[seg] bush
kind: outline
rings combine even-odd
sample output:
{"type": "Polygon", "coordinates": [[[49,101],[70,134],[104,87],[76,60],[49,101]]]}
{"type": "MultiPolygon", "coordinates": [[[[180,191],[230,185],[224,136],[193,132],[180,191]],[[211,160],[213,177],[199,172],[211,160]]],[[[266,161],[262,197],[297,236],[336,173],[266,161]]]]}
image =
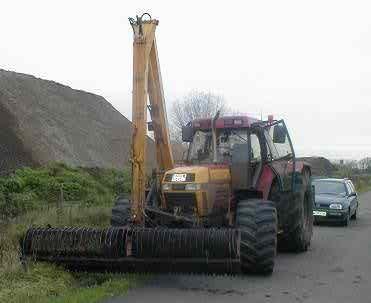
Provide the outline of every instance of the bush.
{"type": "Polygon", "coordinates": [[[12,302],[16,303],[25,302],[99,302],[113,294],[118,294],[127,290],[129,286],[135,284],[135,277],[123,275],[102,274],[92,275],[85,273],[77,275],[50,264],[30,263],[26,272],[19,261],[19,241],[29,226],[73,226],[106,227],[110,225],[111,206],[116,195],[129,191],[131,182],[129,172],[95,168],[73,168],[61,163],[56,163],[44,167],[35,169],[23,168],[16,171],[12,176],[0,177],[0,302],[12,302]],[[66,205],[62,208],[56,208],[57,202],[60,198],[61,191],[66,205]],[[7,218],[19,216],[5,224],[1,223],[1,215],[7,218]]]}
{"type": "Polygon", "coordinates": [[[136,277],[129,275],[118,275],[101,273],[97,274],[77,273],[70,272],[51,264],[27,262],[27,272],[21,264],[19,258],[19,241],[29,226],[44,226],[48,224],[55,226],[80,226],[103,227],[109,226],[111,207],[92,207],[86,208],[79,206],[72,206],[66,211],[66,215],[59,218],[55,208],[42,211],[31,211],[8,224],[0,225],[0,302],[19,303],[28,302],[32,303],[47,302],[100,302],[113,294],[119,295],[136,283],[136,277]]]}
{"type": "Polygon", "coordinates": [[[19,193],[13,192],[15,193],[9,193],[4,196],[4,194],[0,194],[0,213],[5,217],[13,217],[25,212],[37,209],[39,206],[37,202],[37,196],[31,192],[19,193]]]}
{"type": "Polygon", "coordinates": [[[63,200],[68,203],[76,203],[87,206],[110,205],[119,194],[129,192],[131,184],[130,172],[127,170],[120,171],[111,169],[91,168],[73,168],[61,163],[54,163],[45,167],[33,169],[29,168],[24,168],[16,170],[14,174],[10,176],[0,178],[0,214],[5,217],[12,217],[28,211],[50,206],[55,205],[61,198],[61,194],[63,191],[63,200]]]}

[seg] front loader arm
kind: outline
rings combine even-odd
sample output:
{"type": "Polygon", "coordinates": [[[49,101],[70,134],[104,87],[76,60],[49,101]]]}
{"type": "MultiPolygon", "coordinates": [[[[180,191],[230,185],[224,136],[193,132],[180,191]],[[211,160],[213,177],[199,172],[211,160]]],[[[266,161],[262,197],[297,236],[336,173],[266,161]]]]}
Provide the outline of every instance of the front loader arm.
{"type": "Polygon", "coordinates": [[[154,129],[155,142],[158,168],[162,171],[173,167],[173,158],[171,149],[167,123],[165,103],[158,57],[155,39],[155,31],[158,24],[158,20],[143,20],[144,15],[135,19],[129,19],[134,31],[133,56],[133,85],[132,108],[133,131],[132,137],[132,216],[135,223],[143,223],[143,212],[145,205],[145,196],[146,174],[145,175],[146,143],[147,107],[148,94],[150,98],[150,111],[154,129]]]}
{"type": "Polygon", "coordinates": [[[159,167],[161,173],[174,167],[174,163],[169,134],[164,94],[163,90],[159,59],[157,50],[156,41],[154,40],[149,59],[149,72],[148,89],[150,104],[150,113],[154,132],[158,169],[159,167]]]}

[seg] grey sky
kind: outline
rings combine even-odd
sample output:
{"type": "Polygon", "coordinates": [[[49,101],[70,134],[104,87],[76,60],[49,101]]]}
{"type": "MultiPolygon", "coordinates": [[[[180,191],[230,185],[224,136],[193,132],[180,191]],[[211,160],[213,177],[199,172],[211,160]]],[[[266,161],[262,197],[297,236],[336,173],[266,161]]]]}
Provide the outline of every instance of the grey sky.
{"type": "Polygon", "coordinates": [[[1,13],[0,22],[0,68],[31,74],[102,95],[126,116],[130,118],[131,100],[132,34],[127,18],[141,12],[147,11],[160,20],[157,36],[164,86],[168,103],[192,89],[205,90],[224,95],[231,107],[241,112],[258,114],[262,111],[264,115],[272,113],[278,118],[284,117],[289,127],[298,153],[302,155],[320,155],[332,158],[360,158],[371,154],[371,32],[371,1],[190,1],[32,1],[0,0],[1,13]]]}

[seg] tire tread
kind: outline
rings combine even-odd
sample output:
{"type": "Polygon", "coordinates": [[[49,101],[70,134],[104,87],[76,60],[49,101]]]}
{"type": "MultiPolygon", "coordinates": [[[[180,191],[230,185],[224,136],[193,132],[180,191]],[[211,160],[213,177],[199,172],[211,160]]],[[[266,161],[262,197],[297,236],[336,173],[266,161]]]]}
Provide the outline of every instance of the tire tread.
{"type": "Polygon", "coordinates": [[[273,202],[265,200],[255,199],[248,200],[243,200],[238,202],[236,216],[236,225],[241,231],[241,241],[240,248],[242,268],[244,272],[250,272],[260,274],[269,274],[273,273],[275,254],[276,256],[277,236],[277,215],[275,205],[273,202]]]}

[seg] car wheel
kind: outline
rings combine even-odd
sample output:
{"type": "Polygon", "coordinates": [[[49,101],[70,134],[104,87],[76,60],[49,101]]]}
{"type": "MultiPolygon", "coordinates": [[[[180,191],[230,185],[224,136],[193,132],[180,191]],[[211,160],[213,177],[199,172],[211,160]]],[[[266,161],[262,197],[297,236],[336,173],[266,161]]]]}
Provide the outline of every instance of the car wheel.
{"type": "Polygon", "coordinates": [[[357,207],[354,213],[351,217],[352,220],[356,220],[357,218],[357,207]]]}
{"type": "Polygon", "coordinates": [[[343,226],[348,226],[350,222],[350,210],[348,210],[348,212],[346,218],[343,222],[343,226]]]}

